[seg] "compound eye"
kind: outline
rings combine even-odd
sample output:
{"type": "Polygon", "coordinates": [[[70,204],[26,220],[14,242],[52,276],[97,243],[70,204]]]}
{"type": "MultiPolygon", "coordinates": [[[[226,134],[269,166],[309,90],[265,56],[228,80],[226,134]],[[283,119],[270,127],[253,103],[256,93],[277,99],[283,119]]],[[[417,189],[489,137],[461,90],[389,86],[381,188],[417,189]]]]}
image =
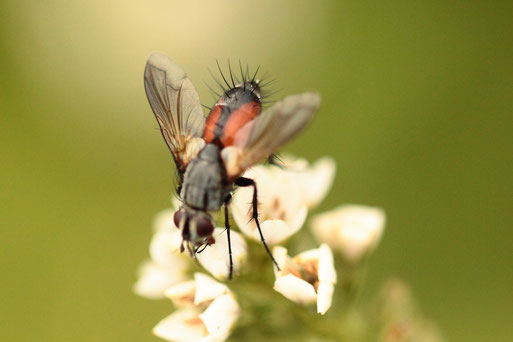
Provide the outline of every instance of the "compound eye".
{"type": "Polygon", "coordinates": [[[213,232],[214,231],[214,227],[212,223],[208,218],[204,217],[200,217],[196,219],[196,230],[197,234],[201,237],[206,237],[210,236],[213,232]]]}
{"type": "Polygon", "coordinates": [[[179,229],[180,229],[180,223],[185,213],[181,210],[180,210],[176,212],[175,213],[173,218],[175,226],[179,229]]]}

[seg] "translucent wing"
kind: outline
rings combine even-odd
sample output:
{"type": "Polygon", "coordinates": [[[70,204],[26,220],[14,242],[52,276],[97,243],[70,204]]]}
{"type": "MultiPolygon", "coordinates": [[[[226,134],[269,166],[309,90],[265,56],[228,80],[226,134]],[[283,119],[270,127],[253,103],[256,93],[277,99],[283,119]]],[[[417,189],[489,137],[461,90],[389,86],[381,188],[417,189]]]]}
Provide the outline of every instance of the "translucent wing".
{"type": "Polygon", "coordinates": [[[202,136],[205,120],[197,92],[184,71],[164,54],[155,51],[148,59],[144,73],[144,84],[147,97],[167,145],[172,153],[179,172],[183,173],[187,165],[196,154],[204,143],[202,136]]]}
{"type": "Polygon", "coordinates": [[[287,142],[303,129],[309,122],[320,105],[320,96],[316,93],[305,93],[289,96],[272,106],[255,119],[245,125],[236,135],[233,148],[229,147],[223,150],[223,159],[225,163],[229,177],[233,178],[238,176],[246,169],[266,158],[273,153],[281,146],[287,142]]]}

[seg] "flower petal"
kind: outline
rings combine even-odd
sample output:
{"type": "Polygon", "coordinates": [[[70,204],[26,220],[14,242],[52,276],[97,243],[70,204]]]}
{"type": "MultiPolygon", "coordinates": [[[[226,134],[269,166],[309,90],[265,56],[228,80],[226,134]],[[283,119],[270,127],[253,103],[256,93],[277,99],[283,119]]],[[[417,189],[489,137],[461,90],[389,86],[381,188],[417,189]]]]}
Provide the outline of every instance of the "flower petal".
{"type": "Polygon", "coordinates": [[[330,308],[336,280],[336,271],[334,267],[333,256],[329,247],[325,243],[318,248],[305,251],[292,258],[288,257],[286,248],[277,246],[273,248],[273,255],[281,270],[275,272],[276,279],[274,288],[288,298],[299,303],[308,303],[317,302],[318,313],[324,314],[330,308]]]}
{"type": "Polygon", "coordinates": [[[196,290],[194,300],[194,304],[197,305],[202,303],[208,301],[212,300],[228,292],[227,286],[214,280],[214,279],[204,274],[200,273],[195,273],[194,276],[195,280],[194,281],[196,285],[196,290]]]}
{"type": "Polygon", "coordinates": [[[185,281],[172,286],[165,291],[165,295],[172,300],[174,305],[177,307],[189,307],[194,305],[194,301],[196,290],[196,282],[192,280],[188,281],[185,281]]]}
{"type": "MultiPolygon", "coordinates": [[[[292,184],[290,180],[292,176],[286,172],[276,167],[269,167],[257,166],[247,171],[244,176],[253,179],[257,183],[258,193],[258,210],[262,232],[267,243],[272,244],[280,243],[298,231],[303,225],[307,215],[307,209],[306,204],[302,203],[299,189],[301,185],[297,183],[292,184]]],[[[259,241],[260,237],[256,224],[252,217],[251,205],[253,193],[253,189],[249,188],[240,188],[235,194],[232,203],[232,214],[237,225],[244,234],[253,239],[259,241]]]]}
{"type": "Polygon", "coordinates": [[[333,158],[325,157],[316,161],[311,168],[310,176],[310,180],[305,187],[306,191],[304,191],[304,199],[310,209],[311,208],[316,207],[324,198],[331,188],[335,177],[336,164],[333,158]]]}
{"type": "Polygon", "coordinates": [[[336,277],[337,279],[336,271],[334,265],[334,261],[332,252],[330,248],[327,244],[321,244],[319,251],[319,268],[318,272],[319,276],[319,282],[327,282],[332,284],[336,283],[336,277]]]}
{"type": "Polygon", "coordinates": [[[153,223],[153,230],[155,233],[163,229],[171,228],[173,224],[173,219],[174,211],[173,209],[168,209],[160,211],[154,218],[153,223]]]}
{"type": "Polygon", "coordinates": [[[154,218],[153,223],[153,229],[154,233],[164,229],[172,229],[170,228],[176,229],[173,218],[174,214],[178,207],[177,204],[177,200],[173,200],[171,208],[160,211],[154,218]]]}
{"type": "Polygon", "coordinates": [[[275,246],[272,251],[273,256],[278,265],[280,269],[281,270],[279,270],[274,267],[275,276],[277,277],[281,275],[285,272],[286,268],[286,265],[288,257],[288,253],[287,249],[281,246],[275,246]]]}
{"type": "Polygon", "coordinates": [[[181,234],[179,230],[175,228],[165,227],[161,227],[161,229],[155,233],[150,243],[150,257],[156,262],[162,265],[167,265],[173,267],[177,267],[184,264],[183,258],[180,252],[180,247],[182,240],[181,234]]]}
{"type": "MultiPolygon", "coordinates": [[[[294,212],[294,218],[289,222],[277,219],[271,220],[265,220],[260,222],[260,228],[267,244],[272,245],[281,243],[294,234],[301,228],[305,220],[306,220],[307,212],[306,206],[301,206],[298,210],[294,212]]],[[[239,229],[247,236],[256,241],[261,241],[260,235],[258,229],[254,220],[246,223],[237,222],[239,229]]]]}
{"type": "Polygon", "coordinates": [[[296,158],[289,155],[282,158],[286,171],[290,172],[290,177],[301,190],[302,201],[310,208],[316,207],[324,198],[330,189],[334,179],[336,168],[336,164],[333,158],[324,157],[316,161],[310,167],[306,160],[302,158],[296,158]]]}
{"type": "Polygon", "coordinates": [[[225,294],[215,299],[203,313],[199,316],[205,325],[209,333],[215,337],[226,338],[229,333],[231,328],[237,319],[240,313],[239,306],[231,294],[225,294]]]}
{"type": "MultiPolygon", "coordinates": [[[[227,235],[227,230],[220,228],[215,228],[213,235],[215,239],[215,243],[207,247],[200,253],[196,255],[200,264],[216,278],[222,280],[228,278],[230,265],[227,235]]],[[[240,271],[241,265],[245,262],[247,255],[247,247],[246,243],[240,234],[232,230],[230,236],[231,243],[234,275],[240,271]]]]}
{"type": "Polygon", "coordinates": [[[303,264],[314,261],[318,262],[320,252],[318,248],[314,249],[312,249],[305,251],[302,252],[293,258],[296,262],[303,264]]]}
{"type": "Polygon", "coordinates": [[[175,312],[161,321],[154,327],[153,332],[155,335],[169,341],[178,342],[189,342],[200,341],[206,334],[206,328],[203,322],[199,319],[196,311],[189,309],[182,309],[175,312]]]}
{"type": "Polygon", "coordinates": [[[163,298],[166,290],[173,285],[184,280],[184,273],[180,270],[176,268],[169,268],[148,260],[141,265],[138,272],[139,278],[133,287],[133,291],[140,296],[152,299],[158,299],[163,298]]]}
{"type": "MultiPolygon", "coordinates": [[[[286,222],[282,220],[266,220],[261,223],[261,229],[266,241],[269,245],[277,244],[282,242],[297,232],[301,228],[303,224],[306,219],[307,213],[306,206],[302,206],[299,210],[295,212],[295,219],[290,222],[286,222]]],[[[253,220],[251,223],[255,226],[252,235],[248,235],[255,240],[260,241],[260,235],[257,228],[253,220]]]]}
{"type": "Polygon", "coordinates": [[[274,284],[274,289],[283,295],[290,300],[295,302],[304,304],[313,303],[317,300],[317,294],[313,286],[307,282],[291,274],[287,274],[287,275],[277,278],[274,284]]]}
{"type": "Polygon", "coordinates": [[[328,282],[324,281],[320,281],[317,291],[317,312],[324,315],[331,306],[332,304],[332,299],[334,291],[334,287],[333,283],[328,282]]]}

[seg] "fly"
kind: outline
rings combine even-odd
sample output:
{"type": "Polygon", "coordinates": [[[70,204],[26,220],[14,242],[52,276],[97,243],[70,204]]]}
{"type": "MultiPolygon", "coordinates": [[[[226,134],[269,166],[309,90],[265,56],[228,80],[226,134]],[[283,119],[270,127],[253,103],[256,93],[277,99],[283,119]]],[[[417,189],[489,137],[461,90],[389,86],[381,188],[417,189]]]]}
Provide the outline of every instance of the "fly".
{"type": "Polygon", "coordinates": [[[174,215],[174,222],[182,235],[181,251],[184,252],[184,243],[192,254],[216,242],[213,236],[214,222],[209,212],[217,211],[224,207],[224,217],[228,240],[229,266],[229,279],[233,274],[233,264],[230,237],[229,213],[228,209],[234,187],[252,187],[253,191],[251,210],[263,245],[275,265],[279,268],[271,253],[260,228],[257,205],[258,201],[257,185],[254,180],[242,176],[245,170],[263,160],[272,156],[278,148],[287,142],[306,126],[320,105],[320,98],[318,94],[309,92],[288,96],[262,112],[262,95],[259,81],[242,73],[242,82],[238,84],[232,81],[232,86],[223,92],[205,120],[198,94],[185,72],[164,54],[156,52],[151,55],[147,62],[144,74],[144,84],[147,98],[159,125],[163,137],[171,152],[177,168],[179,179],[178,190],[182,205],[174,215]]]}

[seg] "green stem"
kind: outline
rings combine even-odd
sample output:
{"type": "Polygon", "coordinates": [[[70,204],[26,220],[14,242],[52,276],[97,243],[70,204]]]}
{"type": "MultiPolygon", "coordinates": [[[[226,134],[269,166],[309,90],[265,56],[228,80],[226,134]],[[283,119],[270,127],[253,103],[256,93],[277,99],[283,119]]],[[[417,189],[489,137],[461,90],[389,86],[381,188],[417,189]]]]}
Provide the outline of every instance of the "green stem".
{"type": "Polygon", "coordinates": [[[346,318],[344,314],[330,317],[321,315],[316,313],[309,308],[293,302],[287,299],[272,289],[266,282],[256,281],[242,281],[238,282],[232,286],[235,293],[240,295],[243,305],[243,315],[246,315],[246,319],[242,319],[241,324],[241,328],[253,326],[256,324],[261,324],[262,317],[258,317],[258,313],[267,315],[272,318],[268,320],[263,320],[267,323],[272,325],[268,330],[285,332],[288,328],[291,334],[301,333],[305,338],[309,335],[324,339],[328,341],[354,341],[343,329],[346,318]],[[283,325],[284,321],[290,323],[285,326],[283,325]]]}

